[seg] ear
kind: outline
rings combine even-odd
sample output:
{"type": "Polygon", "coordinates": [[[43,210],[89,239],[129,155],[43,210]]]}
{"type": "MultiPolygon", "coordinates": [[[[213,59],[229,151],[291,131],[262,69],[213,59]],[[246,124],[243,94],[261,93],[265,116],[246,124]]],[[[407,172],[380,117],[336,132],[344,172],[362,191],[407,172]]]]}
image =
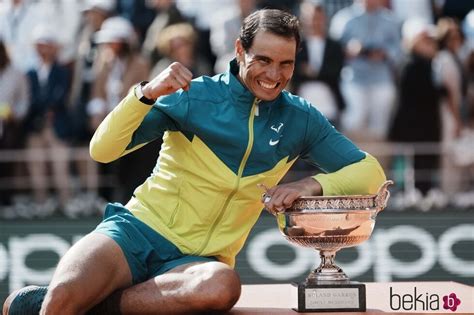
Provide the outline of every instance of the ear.
{"type": "Polygon", "coordinates": [[[244,55],[244,51],[245,51],[239,38],[235,42],[235,52],[238,63],[239,62],[243,61],[244,55]]]}

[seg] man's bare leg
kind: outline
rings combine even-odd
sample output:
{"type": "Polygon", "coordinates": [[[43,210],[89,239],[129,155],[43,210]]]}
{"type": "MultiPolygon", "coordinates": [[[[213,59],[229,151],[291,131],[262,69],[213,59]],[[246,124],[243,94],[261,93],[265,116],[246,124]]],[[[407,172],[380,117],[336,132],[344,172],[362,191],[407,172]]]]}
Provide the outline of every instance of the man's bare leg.
{"type": "Polygon", "coordinates": [[[202,312],[220,311],[222,312],[230,310],[240,297],[241,287],[240,280],[236,272],[228,266],[219,262],[197,262],[179,266],[162,275],[156,277],[145,282],[123,290],[120,303],[121,313],[125,315],[142,314],[182,314],[202,312]]]}
{"type": "Polygon", "coordinates": [[[219,262],[197,262],[179,266],[162,275],[158,276],[143,283],[131,286],[131,276],[128,265],[121,249],[113,240],[106,236],[98,233],[91,233],[72,247],[60,262],[54,276],[42,306],[40,314],[44,315],[69,314],[83,314],[90,310],[95,311],[105,309],[117,309],[122,314],[180,314],[215,311],[227,311],[236,303],[240,295],[241,286],[238,275],[228,266],[219,262]]]}
{"type": "Polygon", "coordinates": [[[60,261],[51,281],[40,312],[41,315],[70,314],[82,314],[118,289],[130,286],[132,282],[132,276],[126,259],[119,245],[113,240],[107,236],[99,233],[91,233],[76,243],[60,261]]]}

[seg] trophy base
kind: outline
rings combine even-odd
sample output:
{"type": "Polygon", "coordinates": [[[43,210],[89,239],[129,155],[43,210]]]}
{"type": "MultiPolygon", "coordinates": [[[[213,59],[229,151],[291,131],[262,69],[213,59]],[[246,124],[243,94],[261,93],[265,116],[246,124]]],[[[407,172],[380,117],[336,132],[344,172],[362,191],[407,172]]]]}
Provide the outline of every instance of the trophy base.
{"type": "Polygon", "coordinates": [[[293,283],[293,285],[298,287],[298,307],[293,309],[298,312],[366,312],[366,290],[364,284],[356,282],[343,282],[345,283],[319,284],[307,284],[303,283],[299,284],[293,283]]]}

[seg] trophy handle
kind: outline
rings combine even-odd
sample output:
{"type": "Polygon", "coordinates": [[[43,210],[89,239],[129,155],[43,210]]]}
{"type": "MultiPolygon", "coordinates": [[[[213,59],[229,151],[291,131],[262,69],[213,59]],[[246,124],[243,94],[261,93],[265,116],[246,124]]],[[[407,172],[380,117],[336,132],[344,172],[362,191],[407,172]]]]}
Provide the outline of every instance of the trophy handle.
{"type": "Polygon", "coordinates": [[[388,187],[394,183],[392,180],[387,180],[382,184],[377,193],[375,199],[375,208],[377,212],[377,213],[381,211],[387,206],[387,202],[390,196],[390,191],[389,193],[388,187]]]}

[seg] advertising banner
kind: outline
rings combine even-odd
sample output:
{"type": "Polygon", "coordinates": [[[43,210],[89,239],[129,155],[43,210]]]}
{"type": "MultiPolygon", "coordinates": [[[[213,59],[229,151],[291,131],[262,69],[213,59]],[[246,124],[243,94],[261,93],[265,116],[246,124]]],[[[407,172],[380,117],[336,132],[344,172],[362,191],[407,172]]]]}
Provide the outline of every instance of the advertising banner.
{"type": "MultiPolygon", "coordinates": [[[[422,213],[413,211],[398,212],[384,211],[378,217],[372,237],[364,243],[354,248],[340,250],[335,260],[353,280],[364,282],[451,281],[474,286],[474,211],[445,210],[422,213]]],[[[12,290],[31,284],[47,284],[59,259],[73,243],[93,229],[100,219],[96,218],[76,220],[54,218],[42,220],[22,220],[0,221],[0,300],[3,301],[12,290]]],[[[244,284],[263,284],[301,282],[313,268],[319,264],[319,254],[314,250],[295,246],[286,241],[277,228],[275,218],[265,212],[261,216],[251,233],[245,246],[238,256],[236,268],[244,284]]],[[[404,302],[399,291],[392,292],[395,307],[404,302]]]]}

